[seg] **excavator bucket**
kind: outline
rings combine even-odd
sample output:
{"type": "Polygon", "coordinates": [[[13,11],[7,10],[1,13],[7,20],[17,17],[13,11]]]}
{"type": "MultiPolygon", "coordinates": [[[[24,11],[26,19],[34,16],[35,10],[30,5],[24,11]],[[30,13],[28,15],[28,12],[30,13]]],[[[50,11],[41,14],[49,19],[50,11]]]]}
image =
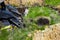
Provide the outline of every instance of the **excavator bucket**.
{"type": "Polygon", "coordinates": [[[5,20],[5,21],[3,21],[4,24],[8,23],[6,21],[6,19],[9,23],[13,25],[18,27],[19,28],[23,27],[23,23],[21,22],[21,18],[19,21],[18,17],[17,17],[12,13],[7,10],[5,11],[0,11],[1,15],[0,13],[0,18],[1,22],[3,20],[5,20]]]}

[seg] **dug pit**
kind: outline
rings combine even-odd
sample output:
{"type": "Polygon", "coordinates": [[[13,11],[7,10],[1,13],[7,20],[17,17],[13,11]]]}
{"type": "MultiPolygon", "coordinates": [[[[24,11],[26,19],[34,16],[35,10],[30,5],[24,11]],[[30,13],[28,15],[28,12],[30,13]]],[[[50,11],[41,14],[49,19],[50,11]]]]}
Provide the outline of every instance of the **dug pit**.
{"type": "Polygon", "coordinates": [[[41,18],[37,19],[37,24],[40,25],[49,25],[50,24],[50,20],[46,18],[41,18]]]}

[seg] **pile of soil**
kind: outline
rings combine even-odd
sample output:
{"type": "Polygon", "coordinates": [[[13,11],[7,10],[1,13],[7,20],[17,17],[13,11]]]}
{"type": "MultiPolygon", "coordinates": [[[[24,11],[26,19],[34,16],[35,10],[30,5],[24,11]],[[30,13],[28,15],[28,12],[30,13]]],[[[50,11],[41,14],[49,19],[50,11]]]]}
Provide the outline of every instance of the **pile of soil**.
{"type": "Polygon", "coordinates": [[[34,33],[33,40],[60,40],[60,23],[57,24],[53,25],[52,25],[48,28],[44,28],[46,29],[42,31],[38,30],[34,33]]]}

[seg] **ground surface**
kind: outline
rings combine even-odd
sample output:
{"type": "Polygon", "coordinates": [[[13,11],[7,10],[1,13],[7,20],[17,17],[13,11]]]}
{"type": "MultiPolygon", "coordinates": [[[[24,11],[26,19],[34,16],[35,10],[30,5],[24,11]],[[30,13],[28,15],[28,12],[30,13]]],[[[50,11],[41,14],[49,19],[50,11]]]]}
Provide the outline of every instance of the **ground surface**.
{"type": "MultiPolygon", "coordinates": [[[[24,21],[26,23],[26,28],[24,28],[22,29],[20,28],[20,29],[16,28],[14,30],[5,29],[0,31],[0,40],[36,40],[39,39],[40,40],[40,38],[41,38],[41,40],[44,40],[45,38],[46,40],[59,40],[60,37],[60,35],[59,35],[60,33],[59,32],[60,29],[59,29],[60,27],[59,26],[60,24],[58,25],[57,26],[55,30],[55,26],[53,26],[53,30],[51,28],[48,28],[48,25],[40,26],[36,24],[36,20],[37,20],[37,18],[39,18],[39,17],[47,17],[48,19],[50,19],[50,25],[49,26],[51,26],[51,25],[55,25],[55,24],[60,23],[60,16],[58,12],[52,9],[47,7],[44,7],[42,6],[42,7],[39,7],[39,6],[34,6],[34,7],[31,7],[29,8],[29,12],[27,16],[24,17],[25,20],[24,21]],[[45,29],[45,31],[43,31],[44,33],[41,33],[42,31],[40,31],[45,29]],[[30,20],[33,19],[33,21],[30,20]],[[45,29],[46,27],[47,29],[45,29]],[[54,32],[56,32],[55,34],[54,32]],[[52,36],[52,34],[54,35],[52,36]],[[39,37],[38,35],[40,35],[39,37]],[[43,37],[41,38],[41,36],[43,37]],[[46,39],[47,37],[48,39],[46,39]],[[49,32],[46,32],[49,31],[49,32]],[[37,36],[38,36],[38,39],[37,36]],[[43,34],[45,34],[43,35],[43,34]],[[38,32],[38,33],[37,32],[38,32]],[[35,34],[34,34],[35,33],[35,34]],[[36,33],[37,33],[37,34],[36,33]],[[40,33],[41,33],[41,34],[40,33]],[[50,34],[49,33],[50,33],[50,34]],[[32,36],[31,36],[32,35],[32,36]],[[45,37],[44,37],[45,36],[45,37]],[[49,36],[49,37],[48,36],[49,36]],[[50,37],[51,36],[51,37],[50,37]],[[35,38],[36,38],[36,39],[35,38]],[[55,38],[56,38],[56,39],[55,38]]],[[[55,6],[60,5],[60,0],[58,0],[56,1],[56,0],[53,0],[51,1],[51,0],[45,0],[45,2],[47,4],[55,6]]]]}

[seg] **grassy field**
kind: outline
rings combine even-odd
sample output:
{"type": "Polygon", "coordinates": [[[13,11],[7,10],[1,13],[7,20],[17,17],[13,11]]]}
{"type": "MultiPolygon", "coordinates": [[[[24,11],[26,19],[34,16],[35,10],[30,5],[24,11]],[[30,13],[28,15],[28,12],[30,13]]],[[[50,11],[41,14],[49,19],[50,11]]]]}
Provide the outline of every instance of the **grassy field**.
{"type": "MultiPolygon", "coordinates": [[[[32,40],[34,31],[37,30],[45,30],[43,29],[47,26],[38,26],[35,22],[37,21],[30,22],[30,19],[33,19],[34,20],[38,18],[39,17],[46,17],[50,18],[50,25],[57,24],[55,23],[60,23],[60,15],[57,14],[60,14],[56,11],[52,9],[47,7],[43,7],[42,5],[42,7],[36,6],[35,7],[31,7],[29,8],[29,12],[27,16],[24,17],[25,20],[24,21],[26,24],[26,28],[21,28],[23,29],[19,28],[21,29],[15,28],[14,30],[4,29],[6,30],[1,30],[0,33],[0,40],[32,40]],[[31,37],[27,36],[29,35],[32,34],[32,36],[31,37]]],[[[49,0],[44,1],[47,3],[45,4],[54,5],[55,6],[60,4],[59,2],[60,2],[59,0],[54,0],[56,1],[52,0],[53,1],[49,0]]]]}

